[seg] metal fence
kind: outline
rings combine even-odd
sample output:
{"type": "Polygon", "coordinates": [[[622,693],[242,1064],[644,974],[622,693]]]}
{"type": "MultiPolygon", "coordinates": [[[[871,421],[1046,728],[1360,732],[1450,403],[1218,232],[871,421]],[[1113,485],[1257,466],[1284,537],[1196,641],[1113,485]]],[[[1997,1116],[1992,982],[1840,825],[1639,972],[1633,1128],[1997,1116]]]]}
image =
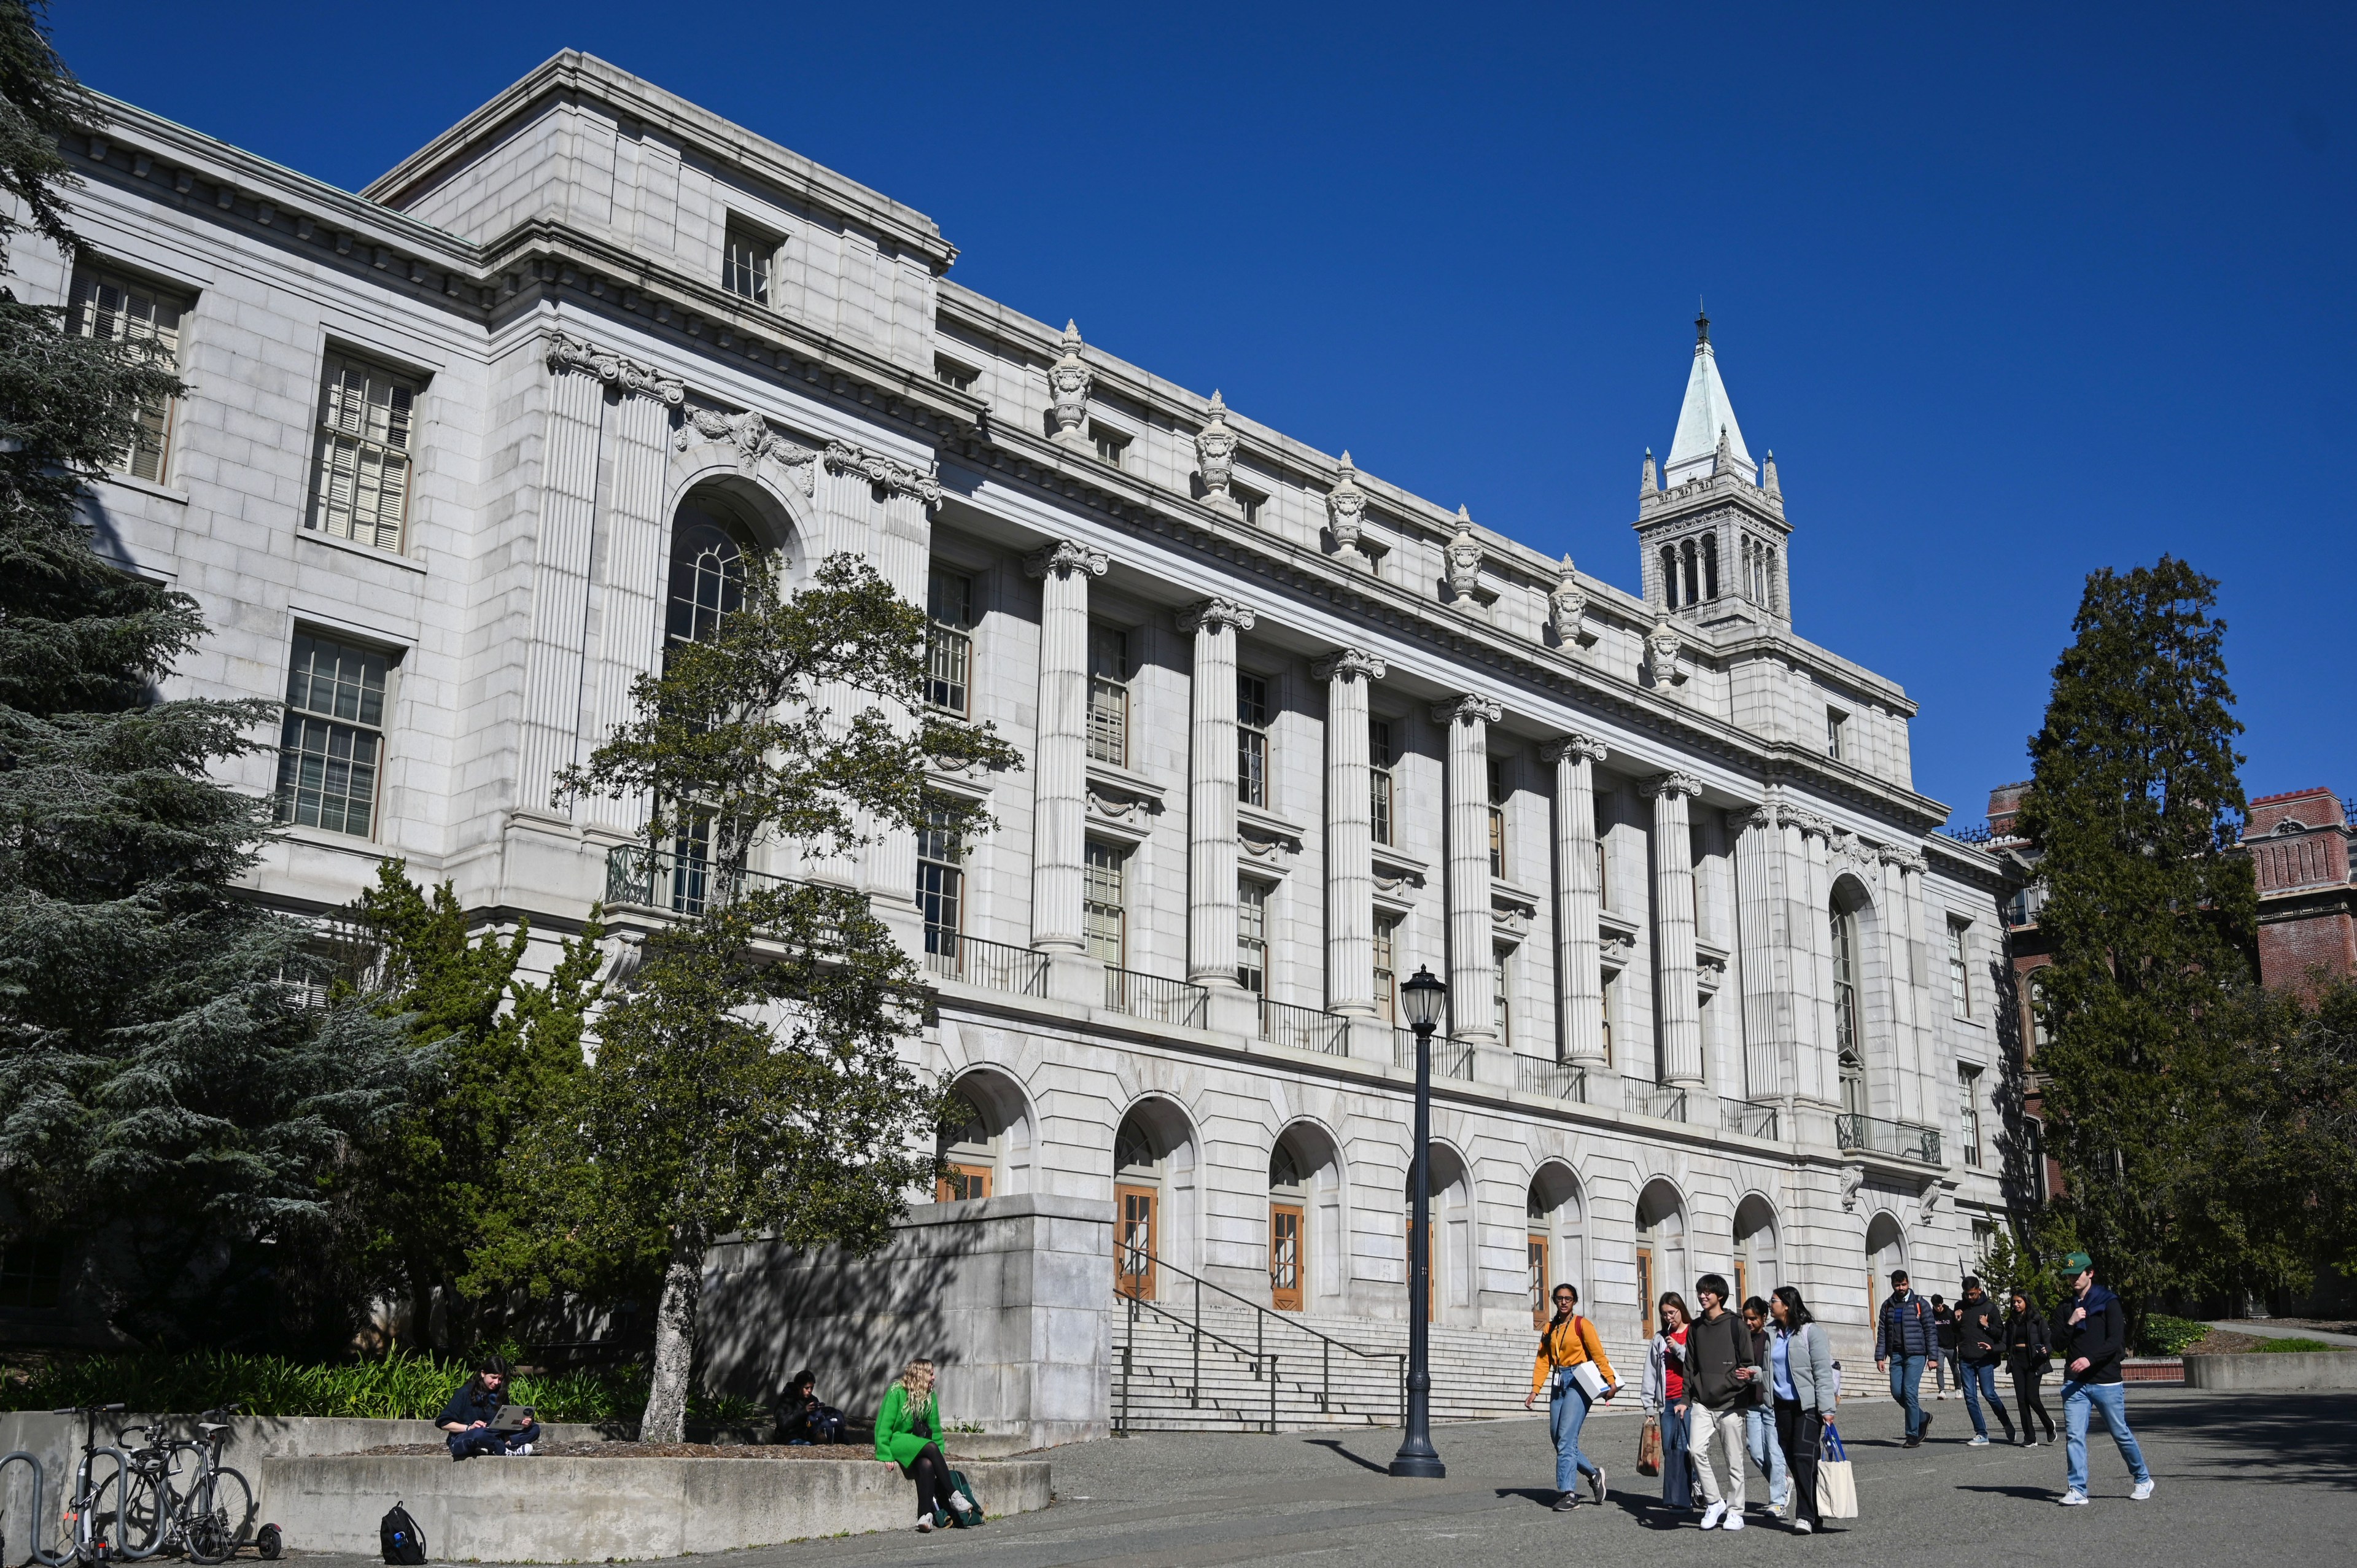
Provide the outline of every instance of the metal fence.
{"type": "Polygon", "coordinates": [[[1779,1108],[1773,1106],[1730,1101],[1722,1102],[1722,1125],[1726,1130],[1744,1136],[1773,1142],[1778,1140],[1780,1126],[1779,1108]]]}
{"type": "MultiPolygon", "coordinates": [[[[1435,1033],[1431,1042],[1433,1077],[1471,1081],[1474,1077],[1474,1047],[1469,1042],[1462,1042],[1435,1033]]],[[[1413,1070],[1416,1061],[1415,1036],[1412,1030],[1395,1029],[1395,1065],[1413,1070]]]]}
{"type": "Polygon", "coordinates": [[[1340,1055],[1347,1053],[1347,1019],[1318,1010],[1262,999],[1260,1005],[1260,1036],[1270,1043],[1297,1050],[1320,1054],[1340,1055]]]}
{"type": "Polygon", "coordinates": [[[1544,1096],[1568,1101],[1584,1102],[1587,1098],[1587,1069],[1575,1065],[1531,1056],[1516,1056],[1517,1087],[1521,1092],[1544,1096]]]}
{"type": "Polygon", "coordinates": [[[1904,1123],[1853,1113],[1836,1115],[1836,1142],[1841,1148],[1887,1154],[1932,1165],[1942,1165],[1941,1134],[1937,1129],[1904,1123]]]}
{"type": "Polygon", "coordinates": [[[1106,968],[1105,1006],[1111,1010],[1159,1022],[1203,1028],[1210,993],[1203,987],[1189,983],[1110,966],[1106,968]]]}
{"type": "Polygon", "coordinates": [[[971,937],[943,927],[926,927],[926,966],[931,973],[978,986],[1036,997],[1046,996],[1049,959],[1046,954],[1005,943],[971,937]]]}
{"type": "Polygon", "coordinates": [[[707,907],[726,904],[746,888],[791,886],[794,879],[752,871],[737,871],[701,857],[650,849],[639,844],[622,844],[609,849],[605,901],[610,907],[631,906],[659,909],[691,917],[701,915],[707,907]]]}
{"type": "Polygon", "coordinates": [[[1633,1108],[1644,1114],[1660,1120],[1684,1122],[1688,1120],[1688,1092],[1685,1089],[1668,1086],[1643,1086],[1638,1090],[1632,1101],[1633,1108]]]}

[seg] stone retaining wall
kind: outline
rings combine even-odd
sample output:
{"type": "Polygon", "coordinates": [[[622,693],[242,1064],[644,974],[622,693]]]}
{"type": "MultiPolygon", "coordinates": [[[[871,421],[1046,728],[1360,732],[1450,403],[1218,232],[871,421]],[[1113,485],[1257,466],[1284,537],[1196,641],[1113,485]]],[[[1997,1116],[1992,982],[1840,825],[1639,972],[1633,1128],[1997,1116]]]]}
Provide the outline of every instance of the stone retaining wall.
{"type": "Polygon", "coordinates": [[[2258,1352],[2224,1355],[2196,1355],[2184,1357],[2185,1378],[2188,1387],[2208,1390],[2250,1391],[2357,1389],[2357,1352],[2258,1352]]]}

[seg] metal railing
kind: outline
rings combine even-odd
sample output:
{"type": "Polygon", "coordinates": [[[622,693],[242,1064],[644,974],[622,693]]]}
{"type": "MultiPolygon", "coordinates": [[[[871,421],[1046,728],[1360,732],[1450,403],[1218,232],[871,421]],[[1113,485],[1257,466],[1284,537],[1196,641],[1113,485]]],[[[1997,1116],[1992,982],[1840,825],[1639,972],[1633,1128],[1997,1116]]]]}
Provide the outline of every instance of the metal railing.
{"type": "Polygon", "coordinates": [[[926,967],[931,973],[979,986],[1035,997],[1047,995],[1049,955],[1014,945],[975,938],[942,927],[928,926],[925,932],[926,967]]]}
{"type": "Polygon", "coordinates": [[[1639,1087],[1632,1099],[1632,1108],[1644,1114],[1659,1120],[1684,1122],[1688,1120],[1688,1091],[1684,1089],[1663,1085],[1639,1087]]]}
{"type": "Polygon", "coordinates": [[[1347,1054],[1347,1019],[1315,1009],[1275,1002],[1263,997],[1260,1004],[1260,1036],[1273,1044],[1307,1052],[1334,1055],[1347,1054]]]}
{"type": "MultiPolygon", "coordinates": [[[[1125,1308],[1125,1334],[1119,1355],[1114,1406],[1114,1434],[1126,1437],[1135,1430],[1131,1411],[1132,1382],[1137,1377],[1136,1330],[1142,1316],[1148,1314],[1175,1325],[1189,1336],[1190,1357],[1187,1402],[1190,1412],[1203,1409],[1202,1353],[1207,1343],[1245,1363],[1254,1380],[1266,1383],[1267,1404],[1263,1429],[1275,1434],[1280,1420],[1281,1350],[1270,1348],[1271,1334],[1297,1334],[1315,1343],[1318,1379],[1314,1390],[1299,1373],[1294,1382],[1305,1404],[1312,1402],[1321,1416],[1334,1413],[1333,1359],[1336,1351],[1368,1361],[1394,1361],[1399,1422],[1405,1426],[1406,1398],[1406,1357],[1403,1352],[1365,1350],[1312,1329],[1297,1320],[1162,1261],[1147,1251],[1117,1241],[1114,1291],[1117,1304],[1125,1308]],[[1254,1341],[1250,1348],[1204,1326],[1204,1295],[1207,1291],[1250,1310],[1254,1341]],[[1124,1283],[1155,1278],[1158,1289],[1163,1275],[1175,1276],[1191,1287],[1189,1311],[1123,1288],[1124,1283]]],[[[1296,1352],[1298,1366],[1310,1353],[1306,1348],[1296,1352]]]]}
{"type": "MultiPolygon", "coordinates": [[[[1431,1040],[1432,1072],[1435,1079],[1451,1079],[1471,1082],[1474,1077],[1475,1050],[1471,1043],[1458,1040],[1435,1033],[1431,1040]]],[[[1413,1070],[1416,1062],[1415,1036],[1412,1030],[1394,1028],[1394,1061],[1396,1066],[1413,1070]]]]}
{"type": "Polygon", "coordinates": [[[1855,1113],[1841,1113],[1835,1117],[1836,1143],[1844,1149],[1888,1154],[1932,1165],[1942,1165],[1941,1134],[1937,1129],[1889,1121],[1855,1113]]]}
{"type": "Polygon", "coordinates": [[[1521,1092],[1545,1096],[1566,1101],[1584,1102],[1587,1098],[1587,1069],[1577,1065],[1528,1056],[1516,1056],[1517,1087],[1521,1092]]]}
{"type": "Polygon", "coordinates": [[[1780,1125],[1779,1109],[1775,1106],[1729,1101],[1722,1102],[1722,1125],[1726,1130],[1741,1135],[1772,1142],[1778,1139],[1780,1125]]]}
{"type": "Polygon", "coordinates": [[[659,909],[691,917],[701,915],[708,906],[727,904],[745,889],[794,886],[795,879],[756,871],[738,871],[697,856],[683,856],[671,851],[651,851],[640,844],[621,844],[609,849],[605,901],[609,907],[628,905],[659,909]]]}
{"type": "Polygon", "coordinates": [[[1190,983],[1107,966],[1105,1004],[1108,1009],[1141,1018],[1200,1028],[1204,1026],[1209,997],[1208,989],[1190,983]]]}

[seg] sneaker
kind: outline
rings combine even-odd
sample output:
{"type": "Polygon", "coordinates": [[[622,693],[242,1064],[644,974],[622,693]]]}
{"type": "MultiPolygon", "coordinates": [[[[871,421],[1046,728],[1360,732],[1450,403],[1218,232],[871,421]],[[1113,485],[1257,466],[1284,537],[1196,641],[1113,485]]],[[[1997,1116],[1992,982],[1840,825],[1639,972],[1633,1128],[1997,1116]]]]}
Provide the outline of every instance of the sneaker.
{"type": "Polygon", "coordinates": [[[1791,1528],[1793,1534],[1806,1535],[1812,1533],[1813,1527],[1806,1520],[1793,1520],[1791,1528]]]}
{"type": "Polygon", "coordinates": [[[1607,1496],[1607,1478],[1605,1471],[1600,1466],[1588,1477],[1592,1500],[1599,1506],[1603,1504],[1607,1496]]]}
{"type": "Polygon", "coordinates": [[[2153,1479],[2148,1478],[2136,1484],[2130,1493],[2132,1499],[2139,1501],[2148,1499],[2154,1492],[2155,1485],[2153,1479]]]}
{"type": "Polygon", "coordinates": [[[1910,1435],[1903,1440],[1902,1448],[1911,1449],[1919,1447],[1921,1442],[1921,1435],[1910,1435]]]}
{"type": "Polygon", "coordinates": [[[1986,1446],[1990,1444],[1990,1440],[1986,1434],[1975,1434],[1972,1439],[1968,1440],[1966,1446],[1986,1446]]]}
{"type": "Polygon", "coordinates": [[[536,1450],[534,1444],[527,1442],[520,1445],[511,1452],[521,1456],[534,1456],[536,1450]]]}
{"type": "Polygon", "coordinates": [[[1934,1419],[1933,1415],[1928,1412],[1924,1416],[1917,1435],[1919,1440],[1928,1437],[1928,1431],[1934,1419]]]}
{"type": "Polygon", "coordinates": [[[918,1532],[932,1532],[935,1528],[931,1516],[928,1515],[920,1518],[917,1522],[915,1528],[918,1532]]]}
{"type": "Polygon", "coordinates": [[[1560,1512],[1570,1512],[1578,1506],[1578,1500],[1576,1491],[1567,1490],[1559,1494],[1552,1507],[1552,1511],[1560,1512]]]}
{"type": "Polygon", "coordinates": [[[1725,1530],[1733,1531],[1746,1528],[1745,1520],[1740,1511],[1733,1511],[1728,1514],[1722,1527],[1725,1530]]]}
{"type": "Polygon", "coordinates": [[[1724,1502],[1714,1502],[1709,1505],[1701,1520],[1700,1528],[1706,1531],[1719,1527],[1727,1511],[1724,1502]]]}
{"type": "Polygon", "coordinates": [[[2061,1506],[2086,1506],[2090,1500],[2085,1494],[2076,1489],[2067,1490],[2061,1499],[2061,1506]]]}

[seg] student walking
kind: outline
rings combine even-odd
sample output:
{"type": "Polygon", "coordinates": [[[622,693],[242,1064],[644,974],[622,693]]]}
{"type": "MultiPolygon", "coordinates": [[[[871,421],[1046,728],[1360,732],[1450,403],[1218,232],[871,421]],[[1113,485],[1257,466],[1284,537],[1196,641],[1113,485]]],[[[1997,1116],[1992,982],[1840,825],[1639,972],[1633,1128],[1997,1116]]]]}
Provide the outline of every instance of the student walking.
{"type": "Polygon", "coordinates": [[[1837,1398],[1837,1379],[1828,1337],[1814,1322],[1797,1289],[1781,1285],[1772,1292],[1770,1305],[1773,1325],[1769,1364],[1770,1381],[1776,1416],[1777,1438],[1789,1465],[1790,1527],[1795,1534],[1808,1534],[1822,1525],[1817,1496],[1817,1466],[1824,1421],[1833,1414],[1837,1398]]]}
{"type": "Polygon", "coordinates": [[[949,1467],[940,1445],[944,1430],[934,1387],[934,1365],[929,1359],[909,1361],[902,1375],[888,1389],[875,1423],[875,1457],[897,1465],[913,1480],[918,1497],[918,1531],[930,1531],[969,1511],[970,1507],[951,1484],[949,1467]]]}
{"type": "Polygon", "coordinates": [[[1890,1275],[1892,1290],[1878,1315],[1875,1356],[1878,1371],[1889,1374],[1891,1396],[1906,1412],[1904,1447],[1919,1447],[1933,1418],[1921,1408],[1920,1383],[1927,1360],[1936,1348],[1936,1328],[1929,1305],[1912,1292],[1908,1273],[1900,1269],[1890,1275]]]}
{"type": "Polygon", "coordinates": [[[1663,1502],[1673,1509],[1688,1510],[1694,1507],[1693,1478],[1688,1452],[1689,1398],[1685,1362],[1689,1316],[1684,1302],[1675,1292],[1663,1293],[1656,1305],[1657,1331],[1649,1343],[1647,1365],[1640,1396],[1643,1410],[1658,1418],[1662,1443],[1663,1502]]]}
{"type": "Polygon", "coordinates": [[[1607,1473],[1580,1451],[1579,1437],[1588,1411],[1595,1401],[1610,1399],[1618,1391],[1618,1380],[1594,1326],[1576,1310],[1579,1293],[1567,1282],[1554,1287],[1554,1317],[1541,1333],[1526,1410],[1544,1389],[1550,1400],[1549,1433],[1556,1454],[1556,1511],[1569,1511],[1577,1506],[1577,1477],[1587,1476],[1594,1501],[1600,1506],[1607,1497],[1607,1473]],[[1599,1382],[1599,1391],[1591,1397],[1577,1369],[1588,1365],[1599,1382]]]}
{"type": "MultiPolygon", "coordinates": [[[[1787,1464],[1775,1427],[1775,1398],[1770,1379],[1764,1375],[1752,1380],[1750,1399],[1743,1410],[1746,1442],[1749,1458],[1769,1480],[1769,1512],[1772,1517],[1790,1518],[1787,1509],[1789,1480],[1787,1464]]],[[[1757,1295],[1743,1303],[1742,1316],[1752,1340],[1754,1366],[1764,1369],[1770,1366],[1771,1353],[1769,1305],[1757,1295]]]]}
{"type": "Polygon", "coordinates": [[[1690,1449],[1696,1481],[1707,1504],[1700,1528],[1745,1529],[1746,1462],[1742,1408],[1749,1403],[1757,1370],[1750,1333],[1738,1315],[1726,1309],[1727,1284],[1723,1277],[1711,1273],[1695,1283],[1702,1311],[1689,1327],[1686,1351],[1687,1390],[1692,1403],[1690,1449]],[[1715,1441],[1723,1455],[1728,1479],[1723,1492],[1710,1456],[1715,1441]]]}
{"type": "Polygon", "coordinates": [[[2010,1445],[2015,1441],[2013,1423],[1996,1391],[1996,1369],[2003,1356],[2004,1323],[1996,1303],[1985,1293],[1977,1277],[1966,1275],[1963,1282],[1963,1299],[1955,1308],[1953,1319],[1957,1340],[1963,1394],[1975,1432],[1968,1445],[1986,1446],[1989,1440],[1982,1406],[1984,1400],[1994,1412],[2010,1445]]]}
{"type": "Polygon", "coordinates": [[[1935,1294],[1931,1299],[1938,1347],[1934,1365],[1936,1399],[1948,1399],[1952,1386],[1961,1392],[1961,1377],[1958,1370],[1958,1331],[1954,1308],[1935,1294]]]}
{"type": "Polygon", "coordinates": [[[2155,1484],[2126,1420],[2121,1360],[2126,1349],[2126,1314],[2116,1294],[2095,1283],[2093,1261],[2086,1252],[2068,1253],[2059,1271],[2071,1282],[2072,1296],[2055,1309],[2050,1326],[2052,1344],[2066,1366],[2062,1395],[2065,1414],[2066,1493],[2061,1500],[2064,1506],[2083,1506],[2088,1502],[2086,1442],[2092,1413],[2098,1409],[2135,1480],[2131,1498],[2143,1501],[2152,1495],[2155,1484]]]}
{"type": "Polygon", "coordinates": [[[2056,1440],[2056,1428],[2041,1401],[2041,1384],[2050,1363],[2050,1336],[2046,1316],[2032,1305],[2024,1291],[2013,1291],[2005,1331],[2006,1362],[2017,1393],[2017,1407],[2021,1411],[2020,1444],[2034,1447],[2038,1441],[2033,1430],[2032,1419],[2042,1424],[2046,1442],[2050,1444],[2056,1440]]]}

